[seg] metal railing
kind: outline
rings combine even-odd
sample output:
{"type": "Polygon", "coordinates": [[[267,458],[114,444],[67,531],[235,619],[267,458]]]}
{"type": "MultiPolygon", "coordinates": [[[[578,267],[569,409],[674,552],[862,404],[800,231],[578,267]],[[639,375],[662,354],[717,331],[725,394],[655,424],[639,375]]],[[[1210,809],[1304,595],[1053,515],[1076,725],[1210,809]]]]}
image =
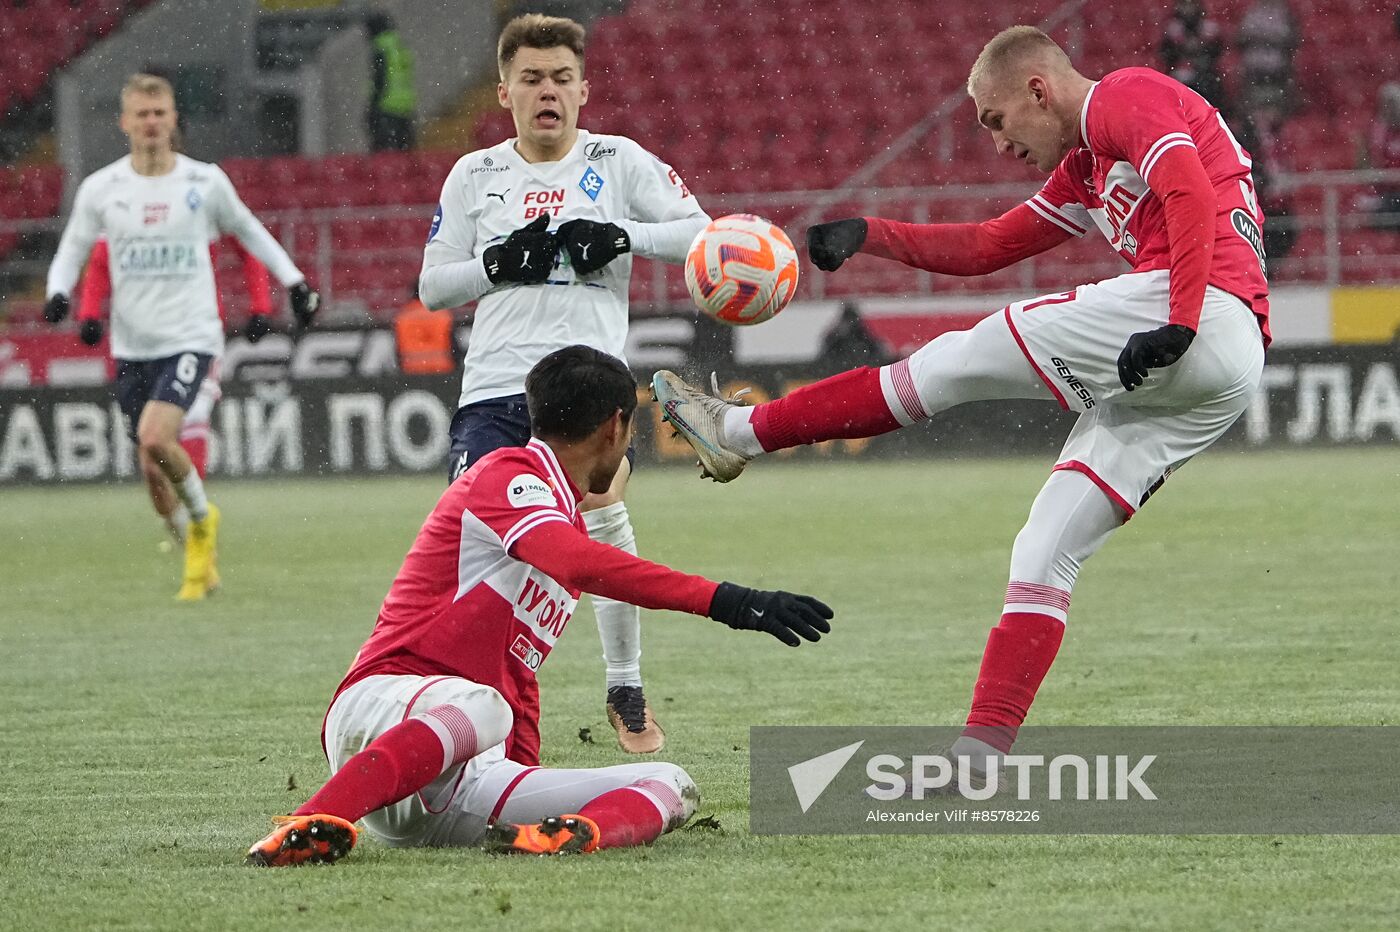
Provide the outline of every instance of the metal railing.
{"type": "MultiPolygon", "coordinates": [[[[420,227],[425,232],[434,208],[431,204],[264,212],[262,219],[321,289],[329,307],[348,319],[397,307],[406,297],[421,258],[420,227]],[[380,245],[374,241],[374,229],[399,223],[416,231],[380,245]],[[397,269],[395,279],[366,281],[365,268],[397,269]],[[347,236],[346,227],[360,226],[356,236],[347,236]]],[[[1400,214],[1379,214],[1365,205],[1380,191],[1400,191],[1400,170],[1356,172],[1320,172],[1276,177],[1275,188],[1293,199],[1298,211],[1288,218],[1271,218],[1268,227],[1290,226],[1298,234],[1291,254],[1269,261],[1272,283],[1400,284],[1400,214]]],[[[842,191],[806,191],[702,196],[702,202],[713,217],[732,212],[758,212],[783,225],[798,244],[806,222],[855,215],[878,215],[915,222],[964,221],[991,217],[1034,192],[1035,185],[1009,183],[931,187],[881,187],[842,191]]],[[[957,280],[920,273],[883,260],[859,257],[835,275],[804,274],[801,295],[807,298],[884,294],[932,294],[950,291],[1013,291],[1035,293],[1120,273],[1125,267],[1093,231],[1082,240],[981,279],[957,280]]],[[[680,269],[660,263],[637,260],[631,299],[639,309],[673,305],[686,299],[680,269]]],[[[50,257],[0,259],[0,281],[29,280],[22,294],[0,295],[3,303],[35,303],[50,257]]],[[[56,239],[62,220],[0,220],[0,243],[47,233],[56,239]]]]}

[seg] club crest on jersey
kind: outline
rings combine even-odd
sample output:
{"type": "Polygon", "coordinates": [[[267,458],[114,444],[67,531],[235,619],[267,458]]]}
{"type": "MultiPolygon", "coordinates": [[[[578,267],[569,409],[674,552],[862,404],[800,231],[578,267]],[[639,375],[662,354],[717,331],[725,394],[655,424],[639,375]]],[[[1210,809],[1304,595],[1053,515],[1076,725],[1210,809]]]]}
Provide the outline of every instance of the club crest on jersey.
{"type": "Polygon", "coordinates": [[[580,189],[589,196],[591,200],[596,201],[605,182],[603,178],[591,166],[586,169],[579,182],[580,189]]]}
{"type": "Polygon", "coordinates": [[[203,202],[202,194],[195,188],[191,188],[187,193],[185,200],[187,205],[191,212],[197,211],[203,202]]]}
{"type": "Polygon", "coordinates": [[[518,508],[533,507],[556,504],[556,498],[553,491],[542,478],[529,474],[519,474],[507,485],[507,498],[512,506],[518,508]]]}

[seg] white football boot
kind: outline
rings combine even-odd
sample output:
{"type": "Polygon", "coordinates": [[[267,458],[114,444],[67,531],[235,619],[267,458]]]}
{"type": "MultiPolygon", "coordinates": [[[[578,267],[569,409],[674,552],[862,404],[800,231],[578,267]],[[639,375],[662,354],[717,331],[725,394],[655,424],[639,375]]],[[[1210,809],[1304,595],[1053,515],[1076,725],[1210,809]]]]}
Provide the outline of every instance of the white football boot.
{"type": "Polygon", "coordinates": [[[671,371],[663,370],[655,373],[652,383],[654,397],[662,407],[663,417],[694,450],[702,468],[702,475],[721,483],[731,481],[739,476],[751,458],[727,446],[724,440],[724,423],[726,411],[738,406],[735,401],[722,399],[691,386],[671,371]]]}

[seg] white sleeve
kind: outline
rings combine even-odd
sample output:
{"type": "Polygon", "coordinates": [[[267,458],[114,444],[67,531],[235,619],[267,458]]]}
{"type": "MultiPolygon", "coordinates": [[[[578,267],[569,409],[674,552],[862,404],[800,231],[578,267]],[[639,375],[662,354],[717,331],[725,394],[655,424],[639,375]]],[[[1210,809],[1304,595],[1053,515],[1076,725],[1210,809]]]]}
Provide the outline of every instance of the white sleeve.
{"type": "Polygon", "coordinates": [[[90,176],[80,186],[75,197],[72,213],[62,235],[56,252],[48,271],[46,287],[46,298],[57,294],[70,295],[79,278],[95,243],[101,234],[101,224],[90,176]]]}
{"type": "Polygon", "coordinates": [[[216,166],[210,166],[215,178],[214,190],[215,202],[213,214],[217,228],[222,232],[235,236],[252,255],[262,262],[284,287],[304,281],[305,277],[285,250],[240,199],[227,175],[216,166]]]}
{"type": "Polygon", "coordinates": [[[419,298],[429,308],[435,310],[457,307],[480,298],[494,287],[486,274],[483,258],[474,254],[476,239],[476,216],[471,212],[462,160],[449,173],[443,186],[437,210],[431,225],[419,281],[419,298]]]}
{"type": "Polygon", "coordinates": [[[628,234],[633,255],[675,263],[683,262],[693,239],[711,221],[684,182],[671,167],[638,145],[634,143],[628,147],[630,174],[629,218],[615,221],[628,234]]]}

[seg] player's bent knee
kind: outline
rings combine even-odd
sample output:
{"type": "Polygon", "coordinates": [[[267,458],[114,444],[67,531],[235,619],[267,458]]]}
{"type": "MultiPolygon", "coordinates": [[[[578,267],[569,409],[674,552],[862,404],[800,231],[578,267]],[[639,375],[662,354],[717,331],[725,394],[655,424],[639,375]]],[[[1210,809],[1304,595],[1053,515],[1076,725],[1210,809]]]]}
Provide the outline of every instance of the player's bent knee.
{"type": "Polygon", "coordinates": [[[686,771],[678,765],[667,763],[657,763],[654,777],[642,782],[644,787],[653,782],[661,787],[651,787],[654,795],[667,809],[666,832],[680,827],[692,817],[698,808],[701,798],[699,787],[686,771]]]}

